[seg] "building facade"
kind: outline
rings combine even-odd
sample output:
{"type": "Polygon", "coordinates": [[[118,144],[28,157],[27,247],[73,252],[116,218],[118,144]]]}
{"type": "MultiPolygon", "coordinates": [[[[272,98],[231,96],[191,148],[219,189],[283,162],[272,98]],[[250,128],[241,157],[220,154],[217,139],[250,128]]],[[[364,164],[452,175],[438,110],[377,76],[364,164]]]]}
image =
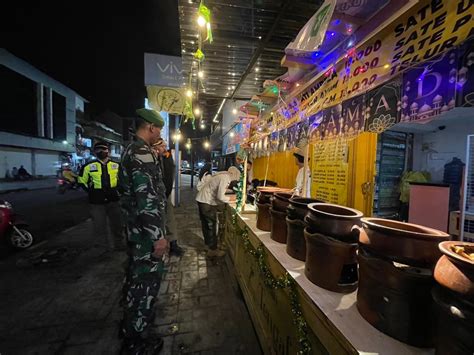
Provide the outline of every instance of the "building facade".
{"type": "Polygon", "coordinates": [[[74,91],[17,57],[0,47],[0,178],[4,178],[14,167],[18,168],[22,165],[31,174],[37,176],[46,176],[55,175],[63,160],[76,151],[76,110],[83,110],[85,100],[74,91]]]}

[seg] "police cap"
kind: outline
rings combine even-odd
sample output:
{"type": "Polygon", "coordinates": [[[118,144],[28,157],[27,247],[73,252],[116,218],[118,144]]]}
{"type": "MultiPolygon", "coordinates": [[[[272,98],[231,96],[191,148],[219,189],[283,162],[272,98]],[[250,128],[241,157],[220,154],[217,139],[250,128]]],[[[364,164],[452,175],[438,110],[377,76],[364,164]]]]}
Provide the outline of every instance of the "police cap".
{"type": "Polygon", "coordinates": [[[94,144],[94,150],[109,149],[109,145],[106,143],[102,141],[99,141],[94,144]]]}
{"type": "Polygon", "coordinates": [[[164,120],[160,114],[154,110],[143,108],[141,108],[136,110],[137,115],[146,121],[160,128],[162,128],[165,124],[164,120]]]}

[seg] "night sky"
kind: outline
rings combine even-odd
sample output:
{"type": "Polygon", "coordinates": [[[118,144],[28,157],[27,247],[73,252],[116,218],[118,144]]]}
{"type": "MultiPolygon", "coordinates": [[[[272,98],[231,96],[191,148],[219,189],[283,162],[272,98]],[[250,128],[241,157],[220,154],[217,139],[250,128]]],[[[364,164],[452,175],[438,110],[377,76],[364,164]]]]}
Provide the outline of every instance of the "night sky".
{"type": "Polygon", "coordinates": [[[2,15],[0,45],[15,55],[27,61],[52,77],[70,87],[91,102],[91,111],[98,114],[108,108],[122,116],[131,116],[136,108],[142,107],[146,94],[143,82],[143,52],[149,52],[180,56],[180,37],[177,0],[148,0],[122,3],[118,1],[71,1],[19,1],[3,2],[1,11],[2,15]]]}

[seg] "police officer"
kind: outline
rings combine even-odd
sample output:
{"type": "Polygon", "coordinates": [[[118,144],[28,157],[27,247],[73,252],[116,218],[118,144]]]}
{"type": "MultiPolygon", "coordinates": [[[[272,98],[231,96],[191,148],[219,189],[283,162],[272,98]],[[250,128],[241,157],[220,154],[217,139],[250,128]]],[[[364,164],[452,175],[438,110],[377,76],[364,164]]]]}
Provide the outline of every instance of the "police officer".
{"type": "Polygon", "coordinates": [[[119,164],[109,159],[109,148],[107,144],[103,142],[97,142],[94,146],[94,155],[98,158],[83,166],[78,177],[78,183],[85,188],[89,195],[90,211],[93,222],[94,233],[97,239],[103,237],[106,241],[106,246],[111,249],[115,248],[119,249],[122,248],[124,243],[122,231],[121,214],[119,203],[119,195],[117,187],[119,164]],[[107,224],[108,224],[113,235],[110,235],[107,231],[107,224]]]}
{"type": "Polygon", "coordinates": [[[152,337],[147,333],[147,329],[153,322],[153,308],[155,299],[158,293],[163,272],[163,257],[169,251],[169,246],[166,240],[163,221],[166,204],[165,188],[163,183],[161,170],[158,166],[157,155],[152,151],[152,146],[160,137],[161,129],[164,125],[164,120],[156,111],[145,109],[136,110],[138,116],[136,123],[136,141],[130,144],[123,153],[119,176],[120,190],[122,194],[121,205],[126,220],[127,228],[129,263],[126,281],[124,287],[124,316],[121,329],[121,333],[124,337],[123,351],[128,354],[158,354],[163,345],[163,340],[157,336],[152,337]]]}

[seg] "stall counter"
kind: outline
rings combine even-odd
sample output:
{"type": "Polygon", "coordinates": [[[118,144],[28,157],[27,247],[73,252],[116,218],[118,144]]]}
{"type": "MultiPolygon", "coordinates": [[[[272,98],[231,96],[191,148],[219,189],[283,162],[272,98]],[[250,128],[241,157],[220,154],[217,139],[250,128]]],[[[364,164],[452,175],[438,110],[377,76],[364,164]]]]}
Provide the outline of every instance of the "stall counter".
{"type": "Polygon", "coordinates": [[[234,205],[226,205],[226,219],[225,238],[237,277],[263,350],[265,354],[295,354],[302,349],[298,341],[302,336],[293,322],[295,307],[291,305],[288,289],[274,289],[265,285],[265,278],[261,272],[262,260],[258,260],[246,250],[243,235],[238,231],[247,230],[248,241],[254,249],[260,247],[264,252],[265,264],[274,277],[284,276],[287,272],[294,278],[301,311],[307,323],[307,333],[306,338],[311,345],[311,354],[391,354],[395,355],[406,354],[434,354],[434,350],[412,347],[386,335],[371,326],[359,313],[356,306],[357,291],[347,294],[336,293],[320,288],[309,281],[304,274],[305,263],[289,256],[286,252],[286,244],[278,243],[270,238],[270,233],[256,229],[256,213],[253,207],[246,207],[246,211],[235,215],[234,205]]]}

